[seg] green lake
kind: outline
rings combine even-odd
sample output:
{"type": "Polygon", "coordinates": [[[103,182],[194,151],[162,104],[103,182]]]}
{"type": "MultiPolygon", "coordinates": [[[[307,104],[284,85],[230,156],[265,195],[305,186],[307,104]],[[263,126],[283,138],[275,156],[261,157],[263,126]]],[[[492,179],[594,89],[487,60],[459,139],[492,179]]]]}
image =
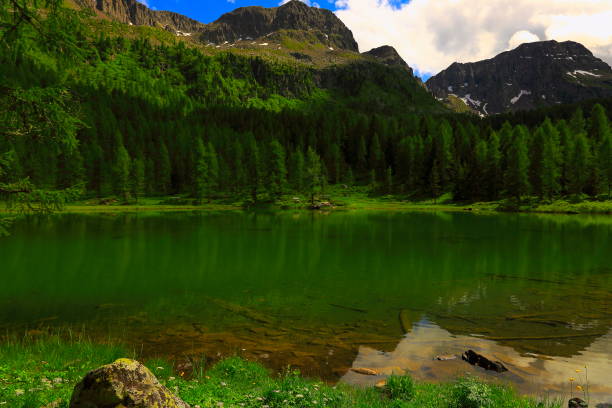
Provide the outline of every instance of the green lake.
{"type": "Polygon", "coordinates": [[[121,341],[146,356],[172,357],[180,367],[195,358],[211,360],[237,354],[280,370],[291,364],[308,375],[366,385],[380,380],[379,376],[365,376],[349,369],[359,367],[374,369],[382,375],[403,371],[423,380],[442,381],[466,372],[513,383],[522,391],[537,394],[558,394],[569,390],[568,378],[587,365],[592,400],[612,403],[612,217],[500,214],[380,212],[223,212],[197,212],[89,215],[67,214],[26,218],[14,224],[10,236],[0,239],[0,328],[4,334],[83,333],[89,337],[121,341]],[[491,374],[460,360],[436,361],[435,355],[458,355],[469,348],[503,362],[510,370],[504,374],[491,374]]]}

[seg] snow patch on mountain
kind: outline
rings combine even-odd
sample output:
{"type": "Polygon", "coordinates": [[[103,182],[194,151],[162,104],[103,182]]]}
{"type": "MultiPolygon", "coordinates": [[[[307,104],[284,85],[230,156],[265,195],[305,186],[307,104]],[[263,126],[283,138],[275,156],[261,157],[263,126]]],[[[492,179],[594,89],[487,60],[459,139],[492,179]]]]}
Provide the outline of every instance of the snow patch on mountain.
{"type": "Polygon", "coordinates": [[[527,95],[531,95],[531,91],[527,90],[521,90],[519,94],[515,97],[511,98],[510,102],[512,103],[510,104],[514,104],[518,102],[522,96],[527,95]]]}

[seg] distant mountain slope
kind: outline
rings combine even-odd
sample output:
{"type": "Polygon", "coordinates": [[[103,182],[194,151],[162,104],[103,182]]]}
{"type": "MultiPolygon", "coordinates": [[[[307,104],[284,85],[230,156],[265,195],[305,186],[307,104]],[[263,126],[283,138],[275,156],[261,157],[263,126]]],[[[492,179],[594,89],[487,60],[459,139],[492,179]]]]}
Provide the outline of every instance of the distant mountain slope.
{"type": "Polygon", "coordinates": [[[581,44],[574,42],[543,41],[539,42],[523,44],[513,50],[502,53],[491,59],[470,63],[455,63],[427,81],[427,86],[437,98],[447,99],[451,94],[463,100],[469,107],[482,114],[495,114],[577,102],[582,100],[612,96],[612,69],[604,62],[597,58],[581,44]]]}
{"type": "Polygon", "coordinates": [[[158,11],[152,10],[137,0],[75,0],[76,3],[82,7],[87,7],[101,12],[113,19],[126,24],[151,26],[163,28],[175,33],[190,33],[202,31],[206,25],[183,15],[177,13],[166,11],[158,11]]]}
{"type": "MultiPolygon", "coordinates": [[[[330,10],[311,7],[298,0],[293,0],[279,7],[267,8],[256,6],[239,8],[223,15],[213,23],[204,24],[180,14],[167,11],[154,11],[136,0],[74,0],[81,6],[96,10],[115,20],[128,24],[160,27],[181,36],[189,36],[206,44],[219,45],[238,42],[262,39],[274,33],[282,31],[286,33],[307,32],[309,38],[314,38],[327,49],[339,49],[358,52],[358,46],[351,31],[330,10]]],[[[301,39],[304,35],[298,33],[297,37],[301,39]]]]}
{"type": "Polygon", "coordinates": [[[351,31],[346,27],[342,21],[329,10],[320,8],[310,7],[298,0],[293,0],[283,5],[275,8],[252,7],[243,7],[223,15],[216,21],[206,26],[201,35],[201,39],[213,43],[233,42],[242,39],[257,39],[281,30],[299,30],[308,31],[317,36],[322,43],[332,48],[336,48],[358,52],[358,46],[351,31]]]}
{"type": "Polygon", "coordinates": [[[390,46],[380,46],[382,47],[375,48],[369,51],[363,53],[363,55],[371,56],[378,61],[388,66],[395,66],[400,67],[408,71],[410,75],[414,75],[412,69],[402,58],[396,50],[396,49],[390,46]]]}

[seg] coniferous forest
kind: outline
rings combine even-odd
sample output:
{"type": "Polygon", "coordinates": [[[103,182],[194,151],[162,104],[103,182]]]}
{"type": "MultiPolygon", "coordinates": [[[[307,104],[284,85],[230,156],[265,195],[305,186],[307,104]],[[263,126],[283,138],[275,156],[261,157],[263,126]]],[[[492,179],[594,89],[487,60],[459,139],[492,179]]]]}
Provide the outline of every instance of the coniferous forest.
{"type": "MultiPolygon", "coordinates": [[[[17,191],[73,191],[84,197],[117,196],[126,201],[147,195],[185,195],[196,200],[233,196],[253,201],[272,200],[288,193],[318,194],[327,184],[368,185],[374,194],[395,194],[417,198],[436,198],[445,193],[462,202],[531,196],[547,199],[563,196],[609,197],[612,180],[612,132],[607,101],[563,110],[532,112],[524,124],[519,116],[482,119],[472,115],[453,114],[428,95],[414,80],[387,67],[346,65],[317,72],[303,67],[229,53],[208,54],[179,42],[144,35],[134,38],[112,35],[113,22],[103,29],[94,29],[88,12],[59,8],[46,19],[37,19],[35,24],[18,24],[3,34],[1,59],[1,188],[6,197],[17,191]],[[321,81],[333,84],[323,88],[321,81]]],[[[17,17],[5,11],[2,17],[9,26],[17,17]]]]}

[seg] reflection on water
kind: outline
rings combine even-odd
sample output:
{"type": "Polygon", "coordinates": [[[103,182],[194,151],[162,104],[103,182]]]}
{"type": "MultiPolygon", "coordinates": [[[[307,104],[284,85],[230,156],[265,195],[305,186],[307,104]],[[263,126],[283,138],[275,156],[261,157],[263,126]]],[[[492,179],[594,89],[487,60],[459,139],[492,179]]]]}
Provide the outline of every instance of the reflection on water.
{"type": "MultiPolygon", "coordinates": [[[[214,357],[237,353],[262,361],[274,369],[296,364],[306,373],[333,379],[345,374],[355,358],[362,358],[364,346],[393,353],[405,331],[427,319],[440,332],[477,342],[488,341],[521,366],[535,355],[552,357],[554,361],[588,362],[596,366],[608,364],[612,354],[612,341],[609,334],[612,326],[612,217],[365,212],[323,214],[306,212],[258,213],[224,212],[212,213],[35,216],[16,224],[11,236],[0,241],[0,330],[40,333],[60,327],[85,327],[89,335],[117,338],[151,354],[175,357],[201,353],[214,357]],[[597,343],[602,351],[598,354],[588,354],[597,343]]],[[[540,364],[547,372],[557,370],[549,360],[535,359],[530,369],[540,364]]],[[[420,342],[430,348],[440,347],[444,335],[420,342]]]]}
{"type": "Polygon", "coordinates": [[[570,388],[586,383],[585,371],[588,372],[589,393],[592,404],[605,403],[612,403],[612,395],[610,347],[612,343],[612,331],[597,339],[577,355],[570,357],[562,357],[531,354],[519,354],[516,350],[493,341],[470,336],[456,336],[428,321],[421,321],[402,339],[392,352],[382,352],[370,347],[362,346],[352,367],[366,367],[376,370],[382,376],[367,376],[349,370],[341,380],[352,384],[373,385],[386,375],[408,373],[415,378],[427,381],[447,381],[468,373],[479,377],[494,378],[499,381],[513,383],[520,392],[552,398],[562,397],[569,398],[570,388]],[[510,371],[500,374],[492,373],[470,365],[460,359],[461,354],[469,348],[494,360],[502,362],[510,371]],[[441,355],[456,358],[443,361],[434,358],[441,355]],[[575,377],[578,382],[570,384],[569,377],[575,377]]]}

